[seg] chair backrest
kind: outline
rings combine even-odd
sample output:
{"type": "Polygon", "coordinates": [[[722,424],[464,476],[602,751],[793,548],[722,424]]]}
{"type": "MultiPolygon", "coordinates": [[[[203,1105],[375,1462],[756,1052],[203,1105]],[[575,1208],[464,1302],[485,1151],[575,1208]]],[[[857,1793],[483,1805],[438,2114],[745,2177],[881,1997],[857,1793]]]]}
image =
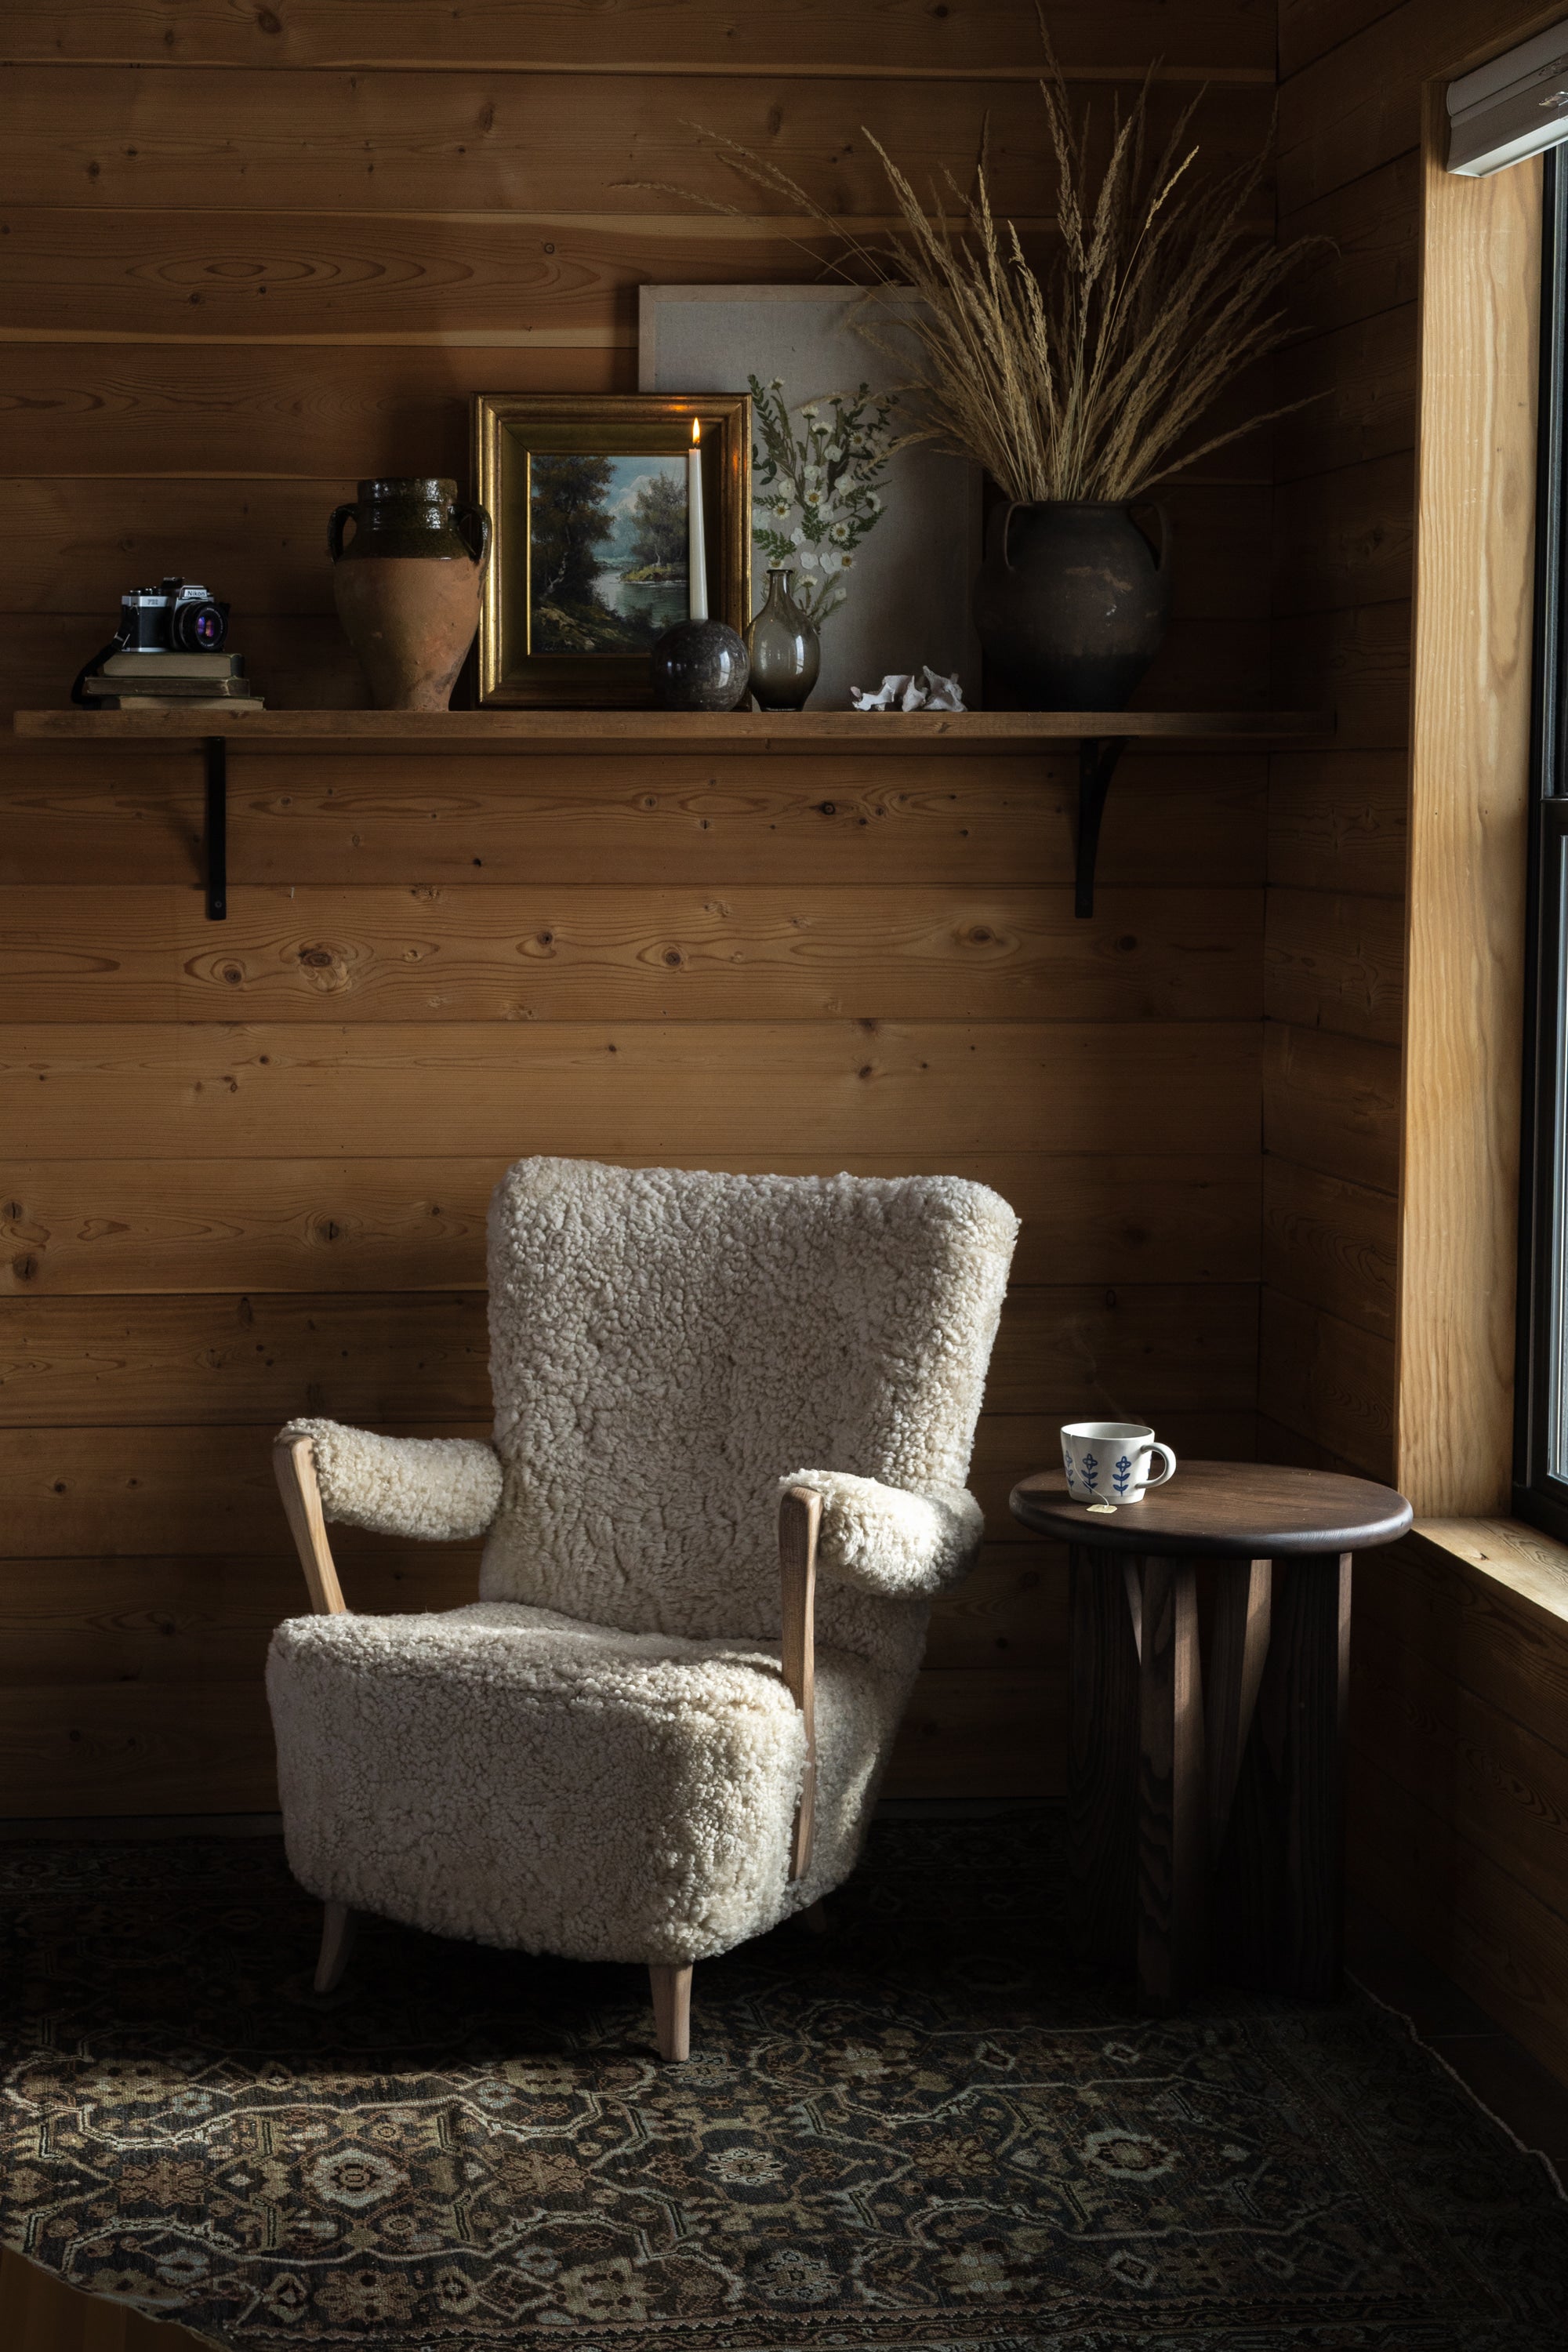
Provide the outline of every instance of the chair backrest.
{"type": "MultiPolygon", "coordinates": [[[[777,1633],[776,1480],[801,1467],[850,1472],[917,1491],[963,1484],[1017,1225],[1013,1210],[985,1186],[951,1177],[803,1179],[618,1168],[580,1161],[532,1158],[511,1168],[493,1195],[489,1221],[490,1363],[505,1499],[485,1554],[480,1591],[630,1630],[715,1637],[777,1633]]],[[[818,1608],[826,1641],[837,1616],[851,1648],[866,1597],[826,1588],[818,1608]]]]}

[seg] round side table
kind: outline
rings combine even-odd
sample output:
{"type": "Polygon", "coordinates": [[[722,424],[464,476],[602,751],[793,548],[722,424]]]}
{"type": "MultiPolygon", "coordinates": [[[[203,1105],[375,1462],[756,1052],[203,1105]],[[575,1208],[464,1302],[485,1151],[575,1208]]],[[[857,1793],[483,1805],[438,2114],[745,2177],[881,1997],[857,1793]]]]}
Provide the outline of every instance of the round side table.
{"type": "Polygon", "coordinates": [[[1070,1546],[1070,1801],[1074,1868],[1084,1954],[1112,1969],[1135,1964],[1143,2005],[1157,2011],[1174,2009],[1209,1973],[1310,1999],[1332,1999],[1340,1988],[1342,1937],[1342,1803],[1352,1554],[1405,1534],[1412,1507],[1393,1489],[1350,1476],[1268,1465],[1183,1461],[1173,1478],[1138,1503],[1099,1511],[1071,1497],[1060,1469],[1029,1475],[1012,1491],[1011,1510],[1025,1526],[1070,1546]],[[1206,1562],[1207,1696],[1200,1642],[1200,1562],[1206,1562]]]}

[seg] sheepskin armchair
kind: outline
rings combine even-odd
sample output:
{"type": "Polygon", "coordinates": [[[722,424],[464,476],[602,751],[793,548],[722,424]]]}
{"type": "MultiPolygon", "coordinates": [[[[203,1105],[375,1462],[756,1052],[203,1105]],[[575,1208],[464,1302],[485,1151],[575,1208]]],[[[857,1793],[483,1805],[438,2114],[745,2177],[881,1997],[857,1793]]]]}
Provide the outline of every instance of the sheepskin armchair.
{"type": "Polygon", "coordinates": [[[327,1906],[319,1986],[341,1974],[355,1909],[510,1948],[648,1965],[663,2054],[685,2054],[691,1966],[815,1906],[852,1870],[923,1647],[931,1601],[965,1575],[983,1533],[980,1509],[963,1485],[1018,1221],[997,1194],[958,1178],[742,1177],[530,1158],[511,1168],[492,1199],[488,1243],[494,1441],[393,1439],[310,1418],[287,1424],[275,1458],[315,1611],[276,1630],[267,1668],[289,1857],[297,1878],[327,1906]],[[420,1541],[485,1538],[478,1602],[438,1613],[366,1617],[345,1610],[326,1538],[326,1520],[420,1541]]]}

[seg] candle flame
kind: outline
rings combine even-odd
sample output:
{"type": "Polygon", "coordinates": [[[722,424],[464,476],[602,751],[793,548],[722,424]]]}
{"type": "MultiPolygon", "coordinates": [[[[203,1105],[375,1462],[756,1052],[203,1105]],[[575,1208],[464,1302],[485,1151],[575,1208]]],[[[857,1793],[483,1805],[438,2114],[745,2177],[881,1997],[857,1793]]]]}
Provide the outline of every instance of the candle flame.
{"type": "Polygon", "coordinates": [[[699,445],[700,441],[700,420],[694,419],[692,424],[691,436],[691,441],[694,446],[699,445]]]}

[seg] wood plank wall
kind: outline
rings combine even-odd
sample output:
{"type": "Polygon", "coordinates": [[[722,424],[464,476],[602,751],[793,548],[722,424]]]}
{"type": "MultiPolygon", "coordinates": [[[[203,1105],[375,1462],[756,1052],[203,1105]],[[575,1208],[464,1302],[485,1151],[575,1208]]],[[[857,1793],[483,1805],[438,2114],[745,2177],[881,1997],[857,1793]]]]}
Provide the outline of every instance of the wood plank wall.
{"type": "MultiPolygon", "coordinates": [[[[209,928],[196,887],[197,777],[191,755],[20,753],[0,758],[5,940],[0,1412],[0,1813],[267,1810],[275,1800],[259,1668],[269,1625],[302,1604],[267,1464],[270,1430],[301,1408],[407,1431],[481,1427],[487,1415],[481,1251],[485,1196],[506,1161],[529,1150],[783,1171],[952,1169],[994,1181],[1027,1219],[976,1465],[993,1536],[978,1575],[942,1612],[895,1785],[927,1795],[1042,1790],[1061,1777],[1062,1563],[1010,1527],[1005,1492],[1068,1412],[1136,1409],[1184,1449],[1248,1454],[1256,1402],[1263,759],[1130,757],[1107,822],[1097,920],[1070,915],[1072,773],[1065,761],[233,759],[230,921],[209,928]]],[[[709,216],[639,182],[737,194],[690,125],[698,121],[767,152],[860,229],[887,213],[863,124],[918,173],[966,169],[987,115],[1000,201],[1047,235],[1032,0],[729,9],[682,0],[612,16],[549,5],[64,0],[6,11],[0,135],[8,163],[0,265],[0,707],[58,702],[135,581],[184,571],[234,602],[235,639],[278,704],[347,706],[361,690],[331,613],[324,517],[361,474],[466,471],[466,397],[476,387],[630,388],[637,285],[647,279],[788,280],[807,273],[788,219],[709,216]]],[[[1062,59],[1101,103],[1162,53],[1161,110],[1205,80],[1205,139],[1218,160],[1268,139],[1275,75],[1273,0],[1065,0],[1050,16],[1062,59]]],[[[1195,706],[1265,699],[1268,449],[1242,443],[1177,489],[1182,609],[1150,698],[1195,706]]],[[[471,1592],[475,1555],[349,1540],[342,1548],[353,1606],[446,1605],[471,1592]]]]}
{"type": "MultiPolygon", "coordinates": [[[[1421,1108],[1402,1095],[1416,431],[1420,394],[1423,90],[1560,18],[1561,8],[1499,0],[1280,0],[1280,232],[1334,240],[1300,290],[1300,379],[1327,396],[1279,428],[1275,587],[1277,690],[1336,701],[1341,727],[1331,753],[1275,757],[1269,782],[1260,1451],[1394,1475],[1397,1412],[1434,1411],[1439,1367],[1416,1363],[1411,1395],[1397,1396],[1394,1334],[1400,1138],[1421,1108]]],[[[1491,2013],[1568,2079],[1568,1974],[1563,1928],[1568,1867],[1561,1723],[1565,1617],[1510,1585],[1510,1546],[1479,1520],[1463,1557],[1416,1538],[1357,1567],[1351,1874],[1363,1898],[1388,1912],[1491,2013]]],[[[1472,653],[1481,624],[1462,576],[1422,637],[1437,661],[1472,653]]],[[[1471,693],[1524,694],[1518,625],[1489,621],[1485,644],[1497,675],[1470,661],[1471,693]]],[[[1423,1222],[1424,1266],[1476,1225],[1475,1203],[1436,1228],[1430,1181],[1405,1203],[1423,1222]]],[[[1452,1470],[1408,1435],[1400,1460],[1434,1509],[1452,1470]]],[[[1487,255],[1474,262],[1476,334],[1485,336],[1487,255]]],[[[1486,462],[1500,467],[1509,428],[1489,422],[1486,462]]],[[[1514,721],[1506,713],[1494,730],[1493,756],[1505,759],[1514,721]]],[[[1439,311],[1450,339],[1464,326],[1452,299],[1439,311]]],[[[1423,1067],[1441,1057],[1440,1034],[1422,1037],[1423,1067]]],[[[1489,1413],[1495,1361],[1477,1371],[1489,1413]]],[[[1474,397],[1487,380],[1487,354],[1476,355],[1474,397]]],[[[1450,1387],[1445,1426],[1466,1412],[1450,1387]]],[[[1474,875],[1453,894],[1469,910],[1474,875]]],[[[1478,912],[1465,950],[1484,935],[1478,912]]],[[[1436,1313],[1421,1325],[1435,1347],[1436,1313]]]]}

